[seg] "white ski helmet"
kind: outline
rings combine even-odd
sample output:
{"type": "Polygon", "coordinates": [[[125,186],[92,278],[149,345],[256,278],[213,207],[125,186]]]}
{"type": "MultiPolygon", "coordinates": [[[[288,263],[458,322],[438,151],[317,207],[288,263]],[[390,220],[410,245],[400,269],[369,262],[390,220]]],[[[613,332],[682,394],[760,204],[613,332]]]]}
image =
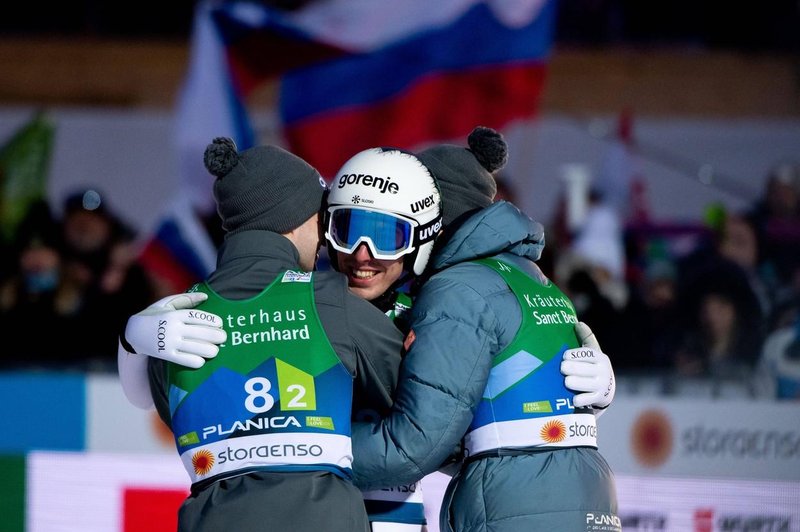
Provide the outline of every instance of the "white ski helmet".
{"type": "Polygon", "coordinates": [[[333,268],[337,268],[336,252],[353,253],[361,243],[365,242],[374,258],[388,260],[404,257],[404,269],[418,275],[422,273],[429,259],[435,238],[442,228],[441,200],[437,182],[426,166],[414,154],[395,148],[370,148],[355,155],[346,162],[331,181],[329,189],[325,237],[327,242],[333,268]]]}

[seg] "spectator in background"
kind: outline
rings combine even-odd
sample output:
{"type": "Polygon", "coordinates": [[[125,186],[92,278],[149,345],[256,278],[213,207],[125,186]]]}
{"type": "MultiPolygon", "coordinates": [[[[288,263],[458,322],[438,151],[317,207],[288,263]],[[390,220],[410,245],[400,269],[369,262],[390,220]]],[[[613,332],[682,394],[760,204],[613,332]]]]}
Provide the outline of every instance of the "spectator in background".
{"type": "Polygon", "coordinates": [[[628,296],[628,289],[625,279],[626,261],[622,223],[615,209],[605,202],[596,191],[591,191],[589,197],[589,205],[585,216],[579,227],[574,232],[574,236],[556,266],[557,276],[562,284],[569,279],[573,271],[584,271],[589,274],[600,293],[618,311],[626,307],[628,296]]]}
{"type": "Polygon", "coordinates": [[[624,324],[624,329],[617,339],[620,351],[615,353],[614,366],[621,372],[635,372],[642,375],[653,369],[664,369],[670,366],[670,357],[676,347],[675,342],[680,310],[677,305],[676,269],[671,260],[664,258],[651,260],[646,267],[639,284],[632,287],[631,296],[627,305],[623,312],[619,323],[624,324]]]}
{"type": "MultiPolygon", "coordinates": [[[[747,213],[747,218],[753,223],[761,252],[762,265],[773,270],[778,286],[782,287],[782,291],[790,291],[794,294],[800,294],[800,225],[800,163],[794,162],[779,163],[770,170],[762,196],[747,213]]],[[[786,298],[786,294],[778,294],[779,298],[786,298]]]]}
{"type": "Polygon", "coordinates": [[[742,269],[749,285],[757,299],[762,315],[765,319],[769,318],[773,312],[777,295],[780,287],[776,286],[774,278],[770,270],[766,268],[760,252],[758,239],[755,228],[747,217],[732,212],[724,215],[717,245],[719,254],[722,258],[727,259],[736,264],[742,269]]]}
{"type": "Polygon", "coordinates": [[[753,379],[764,336],[763,318],[757,299],[738,266],[729,262],[719,262],[699,275],[684,288],[679,305],[682,310],[683,319],[678,334],[678,344],[672,356],[672,366],[677,377],[699,377],[711,380],[715,390],[727,384],[745,385],[750,396],[756,394],[756,384],[753,379]]]}
{"type": "Polygon", "coordinates": [[[743,217],[715,207],[708,218],[711,229],[708,239],[693,252],[678,261],[678,303],[682,310],[680,347],[675,352],[672,362],[679,375],[731,378],[716,362],[735,361],[752,371],[766,333],[767,316],[772,304],[766,285],[757,267],[758,247],[752,228],[743,217]]]}
{"type": "Polygon", "coordinates": [[[11,257],[9,271],[0,282],[0,317],[6,330],[19,333],[6,335],[0,367],[7,368],[48,367],[68,365],[74,362],[70,354],[63,349],[63,336],[69,327],[76,313],[75,290],[63,274],[62,248],[60,227],[46,202],[42,201],[32,205],[26,217],[20,225],[15,238],[9,247],[11,257]],[[43,326],[47,326],[41,333],[21,334],[20,331],[34,331],[43,326]]]}
{"type": "MultiPolygon", "coordinates": [[[[590,191],[588,210],[580,225],[568,241],[562,240],[561,253],[555,257],[555,283],[562,287],[573,303],[579,320],[590,323],[597,338],[610,352],[623,354],[629,350],[627,342],[628,332],[622,318],[629,296],[625,276],[626,263],[623,243],[622,226],[616,211],[602,200],[601,196],[595,191],[590,191]]],[[[621,359],[627,359],[626,355],[620,355],[621,359]]]]}
{"type": "Polygon", "coordinates": [[[106,199],[93,189],[82,189],[68,196],[63,206],[62,225],[63,254],[62,258],[63,274],[75,290],[75,312],[73,325],[65,339],[65,347],[74,358],[83,360],[88,367],[111,371],[115,370],[116,360],[113,356],[113,348],[116,344],[118,331],[123,327],[128,317],[152,301],[154,294],[150,283],[141,267],[136,263],[135,234],[109,207],[106,199]]]}
{"type": "MultiPolygon", "coordinates": [[[[620,309],[615,308],[612,302],[601,292],[597,282],[591,272],[591,268],[584,263],[574,263],[569,274],[565,276],[566,282],[555,282],[564,286],[564,293],[570,298],[574,305],[577,318],[581,321],[592,324],[592,328],[598,340],[606,344],[614,346],[615,352],[614,366],[617,366],[617,352],[621,350],[627,351],[626,339],[624,333],[623,315],[620,309]]],[[[622,355],[621,359],[625,360],[628,356],[622,355]]]]}

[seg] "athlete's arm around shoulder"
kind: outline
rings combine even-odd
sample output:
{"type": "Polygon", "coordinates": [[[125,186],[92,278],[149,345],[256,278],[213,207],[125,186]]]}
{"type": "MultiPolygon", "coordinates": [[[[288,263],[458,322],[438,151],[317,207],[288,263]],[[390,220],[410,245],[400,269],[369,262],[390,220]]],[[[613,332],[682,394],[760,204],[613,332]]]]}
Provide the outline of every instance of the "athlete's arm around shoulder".
{"type": "Polygon", "coordinates": [[[151,358],[163,359],[184,366],[196,368],[202,366],[206,359],[215,357],[219,350],[218,345],[225,341],[226,334],[222,327],[222,320],[218,316],[207,313],[199,313],[193,309],[207,298],[204,293],[179,293],[165,297],[129,318],[118,342],[118,372],[124,394],[131,404],[143,409],[152,408],[153,402],[148,384],[147,367],[151,358]]]}

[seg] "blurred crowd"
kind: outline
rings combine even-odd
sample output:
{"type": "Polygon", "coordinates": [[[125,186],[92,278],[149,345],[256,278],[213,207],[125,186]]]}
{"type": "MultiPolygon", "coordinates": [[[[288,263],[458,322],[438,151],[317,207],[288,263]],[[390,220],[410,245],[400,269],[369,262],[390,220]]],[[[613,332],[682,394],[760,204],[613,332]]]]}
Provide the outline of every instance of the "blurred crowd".
{"type": "MultiPolygon", "coordinates": [[[[763,398],[800,398],[800,212],[800,163],[783,163],[772,168],[760,197],[740,213],[710,205],[706,217],[696,223],[668,224],[650,221],[645,214],[621,210],[619,205],[636,205],[630,198],[619,204],[604,190],[590,187],[584,214],[577,224],[569,219],[566,196],[554,219],[546,222],[547,245],[540,266],[573,299],[579,318],[591,325],[605,351],[610,354],[620,380],[648,384],[655,393],[700,393],[712,396],[732,395],[763,398]]],[[[164,291],[165,279],[141,260],[143,240],[116,215],[107,198],[87,187],[68,196],[58,210],[44,202],[35,203],[2,254],[0,265],[0,317],[7,333],[1,368],[46,368],[115,371],[117,338],[127,318],[166,294],[189,287],[164,291]]],[[[516,202],[516,192],[507,176],[498,176],[498,198],[516,202]]],[[[221,243],[221,231],[211,231],[214,244],[221,243]]],[[[328,268],[324,253],[319,267],[328,268]]]]}
{"type": "Polygon", "coordinates": [[[59,213],[44,200],[34,203],[17,229],[13,240],[5,244],[0,263],[0,314],[5,332],[2,365],[4,369],[23,367],[115,371],[117,337],[128,316],[152,303],[154,295],[148,274],[137,261],[138,252],[134,230],[121,221],[98,191],[86,188],[66,197],[59,213]]]}
{"type": "Polygon", "coordinates": [[[551,276],[573,299],[579,317],[591,325],[604,350],[611,355],[618,375],[640,378],[631,382],[648,383],[655,393],[774,398],[800,398],[800,209],[800,164],[782,162],[769,171],[761,197],[739,213],[710,205],[704,219],[695,224],[653,223],[643,212],[630,212],[638,204],[635,198],[626,198],[627,212],[597,189],[591,188],[585,216],[577,227],[569,228],[564,207],[547,232],[547,269],[551,276]]]}

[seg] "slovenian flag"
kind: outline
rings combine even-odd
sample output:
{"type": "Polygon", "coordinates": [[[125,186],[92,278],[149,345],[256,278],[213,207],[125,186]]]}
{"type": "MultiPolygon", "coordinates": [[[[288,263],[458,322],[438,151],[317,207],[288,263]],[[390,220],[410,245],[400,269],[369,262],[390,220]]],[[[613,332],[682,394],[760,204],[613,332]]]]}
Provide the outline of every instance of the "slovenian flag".
{"type": "Polygon", "coordinates": [[[184,99],[182,109],[194,109],[188,136],[203,135],[203,147],[214,135],[231,134],[242,149],[256,141],[247,108],[247,97],[269,80],[278,81],[279,126],[288,148],[330,177],[348,157],[365,148],[378,145],[417,149],[429,143],[463,139],[478,124],[501,130],[515,120],[535,117],[546,74],[553,38],[556,4],[555,0],[343,0],[310,1],[301,9],[283,10],[253,2],[227,2],[214,7],[200,3],[192,49],[205,48],[203,54],[194,54],[187,87],[196,87],[192,106],[184,99]]]}
{"type": "Polygon", "coordinates": [[[190,201],[188,197],[178,197],[170,205],[159,221],[153,235],[143,246],[137,260],[153,278],[158,293],[164,295],[185,291],[193,284],[206,278],[214,269],[216,262],[217,243],[207,228],[199,210],[190,201]]]}

